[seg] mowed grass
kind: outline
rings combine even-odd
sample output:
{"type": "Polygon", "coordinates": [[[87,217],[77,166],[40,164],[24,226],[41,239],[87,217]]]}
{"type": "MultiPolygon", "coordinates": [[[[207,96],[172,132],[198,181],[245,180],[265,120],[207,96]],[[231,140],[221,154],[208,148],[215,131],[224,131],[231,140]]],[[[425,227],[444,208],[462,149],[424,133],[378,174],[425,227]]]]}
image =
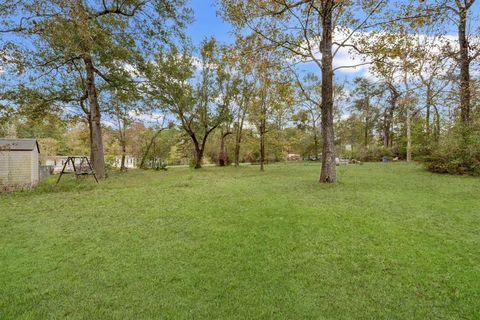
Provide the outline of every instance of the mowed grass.
{"type": "Polygon", "coordinates": [[[69,175],[55,188],[53,178],[33,192],[0,195],[0,319],[41,319],[60,318],[83,319],[450,319],[480,319],[480,179],[427,173],[420,166],[403,164],[369,164],[339,168],[339,183],[335,185],[319,185],[319,164],[267,165],[266,172],[260,173],[257,166],[220,168],[210,167],[197,171],[187,168],[173,168],[166,172],[132,171],[126,174],[115,174],[98,186],[89,179],[77,182],[69,175]]]}

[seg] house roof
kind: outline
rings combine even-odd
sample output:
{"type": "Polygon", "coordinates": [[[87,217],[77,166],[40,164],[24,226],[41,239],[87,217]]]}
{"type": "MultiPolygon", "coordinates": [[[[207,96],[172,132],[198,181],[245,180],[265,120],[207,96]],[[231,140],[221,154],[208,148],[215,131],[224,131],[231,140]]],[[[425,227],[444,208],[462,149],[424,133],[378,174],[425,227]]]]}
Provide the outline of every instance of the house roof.
{"type": "Polygon", "coordinates": [[[6,150],[9,151],[31,151],[35,149],[40,153],[40,151],[37,140],[35,139],[18,139],[0,138],[0,151],[6,150]]]}

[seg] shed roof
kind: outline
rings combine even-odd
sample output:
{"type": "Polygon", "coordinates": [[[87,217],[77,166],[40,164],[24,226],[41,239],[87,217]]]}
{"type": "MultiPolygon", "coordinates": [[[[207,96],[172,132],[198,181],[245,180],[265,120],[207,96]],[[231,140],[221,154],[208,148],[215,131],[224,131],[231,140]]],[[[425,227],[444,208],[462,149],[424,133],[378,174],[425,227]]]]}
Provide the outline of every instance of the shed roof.
{"type": "Polygon", "coordinates": [[[0,151],[4,150],[11,151],[31,151],[35,149],[40,153],[40,151],[37,140],[35,139],[16,139],[4,138],[0,138],[0,151]]]}

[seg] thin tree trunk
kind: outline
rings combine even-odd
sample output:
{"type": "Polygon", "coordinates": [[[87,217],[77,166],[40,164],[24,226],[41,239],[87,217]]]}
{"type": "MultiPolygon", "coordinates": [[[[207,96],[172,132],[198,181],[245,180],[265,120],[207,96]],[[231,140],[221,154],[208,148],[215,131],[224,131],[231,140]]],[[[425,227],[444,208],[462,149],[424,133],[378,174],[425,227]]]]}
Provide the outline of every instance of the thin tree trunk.
{"type": "Polygon", "coordinates": [[[411,131],[411,112],[409,104],[410,103],[408,99],[407,101],[406,112],[406,117],[407,137],[407,157],[406,161],[409,162],[411,162],[412,158],[412,150],[411,131]]]}
{"type": "Polygon", "coordinates": [[[390,132],[390,128],[389,111],[390,108],[386,108],[384,112],[383,129],[384,132],[383,133],[384,147],[386,150],[389,146],[390,132]]]}
{"type": "MultiPolygon", "coordinates": [[[[317,159],[318,159],[319,150],[319,146],[317,122],[319,118],[320,117],[316,117],[314,111],[310,110],[309,111],[312,118],[312,122],[311,125],[314,142],[314,158],[317,159]]],[[[310,154],[309,154],[310,156],[312,155],[310,154]]]]}
{"type": "Polygon", "coordinates": [[[322,104],[321,115],[322,121],[321,125],[323,142],[322,162],[320,178],[320,182],[325,183],[334,183],[337,181],[336,172],[334,135],[333,118],[333,72],[332,65],[333,61],[332,52],[332,30],[333,32],[332,12],[334,4],[334,0],[325,0],[323,4],[321,49],[322,57],[322,82],[321,86],[322,100],[322,104]]]}
{"type": "Polygon", "coordinates": [[[369,126],[369,117],[370,107],[369,100],[367,97],[365,100],[366,107],[365,114],[365,125],[364,140],[364,144],[365,150],[368,150],[368,144],[369,126]]]}
{"type": "Polygon", "coordinates": [[[430,85],[427,85],[427,89],[426,106],[426,117],[425,122],[427,139],[429,139],[431,131],[430,119],[431,117],[431,107],[433,98],[432,97],[433,94],[431,89],[430,85]]]}
{"type": "Polygon", "coordinates": [[[462,124],[466,125],[470,123],[470,104],[471,100],[470,83],[470,66],[469,49],[469,45],[466,33],[467,21],[467,8],[459,8],[459,17],[460,19],[458,27],[458,34],[460,50],[459,65],[460,63],[460,102],[461,120],[462,124]]]}
{"type": "Polygon", "coordinates": [[[364,145],[366,151],[368,148],[368,121],[366,117],[365,119],[365,123],[364,140],[364,145]]]}
{"type": "Polygon", "coordinates": [[[161,130],[156,131],[154,135],[152,137],[148,145],[147,144],[147,148],[143,154],[142,157],[139,167],[141,168],[145,168],[145,165],[146,159],[150,151],[152,146],[153,146],[154,142],[159,135],[163,130],[164,129],[159,129],[161,130]]]}
{"type": "Polygon", "coordinates": [[[435,117],[434,124],[435,124],[434,131],[434,140],[437,144],[439,142],[440,138],[440,115],[438,109],[435,105],[433,105],[435,113],[435,117]]]}
{"type": "Polygon", "coordinates": [[[399,94],[393,85],[389,84],[388,86],[391,94],[390,101],[390,107],[385,110],[384,117],[384,146],[387,148],[393,146],[393,126],[394,114],[399,96],[399,94]]]}
{"type": "Polygon", "coordinates": [[[237,138],[236,140],[234,156],[235,158],[234,163],[235,161],[235,167],[239,167],[240,162],[240,158],[241,138],[237,138]]]}
{"type": "Polygon", "coordinates": [[[412,158],[411,133],[411,101],[412,103],[410,92],[408,80],[408,75],[406,70],[404,70],[404,80],[405,90],[404,105],[406,117],[406,129],[407,141],[406,154],[407,152],[406,160],[407,162],[411,162],[412,158]]]}
{"type": "Polygon", "coordinates": [[[264,171],[265,153],[265,120],[261,120],[260,131],[260,170],[263,171],[264,171]]]}
{"type": "Polygon", "coordinates": [[[122,147],[121,145],[122,151],[121,162],[120,171],[124,172],[125,171],[126,171],[125,161],[126,157],[126,147],[125,143],[122,143],[122,147]]]}
{"type": "Polygon", "coordinates": [[[247,108],[243,109],[242,114],[238,122],[237,121],[237,126],[235,144],[235,150],[234,154],[235,160],[235,166],[238,167],[240,163],[240,151],[242,138],[243,128],[244,119],[246,114],[246,109],[247,108]]]}
{"type": "Polygon", "coordinates": [[[319,148],[318,137],[316,130],[316,128],[313,129],[315,129],[314,132],[314,150],[315,156],[314,154],[314,159],[318,159],[319,148]]]}
{"type": "Polygon", "coordinates": [[[83,58],[86,69],[86,83],[90,108],[91,138],[91,149],[92,163],[97,179],[106,179],[106,174],[104,156],[104,150],[102,137],[101,118],[100,108],[98,102],[97,93],[95,84],[94,67],[90,54],[85,54],[83,58]]]}

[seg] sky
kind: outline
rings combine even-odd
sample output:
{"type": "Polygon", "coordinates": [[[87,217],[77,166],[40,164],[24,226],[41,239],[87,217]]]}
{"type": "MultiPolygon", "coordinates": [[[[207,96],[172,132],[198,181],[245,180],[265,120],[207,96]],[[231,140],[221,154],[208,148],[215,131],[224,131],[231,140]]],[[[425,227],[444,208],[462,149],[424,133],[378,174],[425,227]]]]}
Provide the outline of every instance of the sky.
{"type": "MultiPolygon", "coordinates": [[[[232,33],[233,29],[230,25],[217,15],[217,9],[213,0],[190,0],[190,5],[194,12],[195,20],[187,29],[187,33],[191,38],[194,44],[198,45],[203,39],[214,36],[220,43],[225,43],[229,44],[234,42],[234,37],[232,33]]],[[[362,66],[355,69],[340,69],[335,72],[335,81],[342,83],[353,80],[356,76],[362,76],[371,77],[368,66],[362,66]]],[[[335,57],[334,66],[345,65],[353,65],[360,62],[359,57],[352,57],[345,48],[345,50],[340,50],[339,54],[335,57]]],[[[477,12],[476,17],[480,9],[480,1],[476,1],[471,11],[473,13],[477,12]]],[[[319,72],[319,70],[313,65],[303,67],[308,72],[319,72]]],[[[452,36],[456,37],[456,29],[448,31],[452,36]]]]}
{"type": "MultiPolygon", "coordinates": [[[[233,28],[229,23],[224,21],[221,17],[217,16],[217,8],[214,3],[214,0],[190,0],[190,6],[194,12],[194,22],[188,26],[186,32],[191,38],[194,44],[197,45],[205,38],[214,37],[221,43],[229,44],[234,42],[233,28]]],[[[339,70],[335,73],[336,81],[343,83],[349,81],[358,76],[364,76],[368,74],[368,66],[364,66],[356,69],[343,69],[339,70]]],[[[359,62],[358,57],[356,60],[348,54],[347,50],[342,50],[334,61],[339,65],[351,65],[359,62]]],[[[317,73],[319,72],[318,68],[312,64],[303,65],[303,71],[317,73]]]]}
{"type": "Polygon", "coordinates": [[[213,36],[222,43],[232,43],[234,40],[232,33],[231,35],[232,28],[229,24],[223,21],[222,18],[218,17],[216,13],[217,9],[212,0],[190,0],[190,6],[194,9],[195,21],[187,28],[187,32],[191,37],[195,44],[199,44],[204,39],[213,36]]]}

